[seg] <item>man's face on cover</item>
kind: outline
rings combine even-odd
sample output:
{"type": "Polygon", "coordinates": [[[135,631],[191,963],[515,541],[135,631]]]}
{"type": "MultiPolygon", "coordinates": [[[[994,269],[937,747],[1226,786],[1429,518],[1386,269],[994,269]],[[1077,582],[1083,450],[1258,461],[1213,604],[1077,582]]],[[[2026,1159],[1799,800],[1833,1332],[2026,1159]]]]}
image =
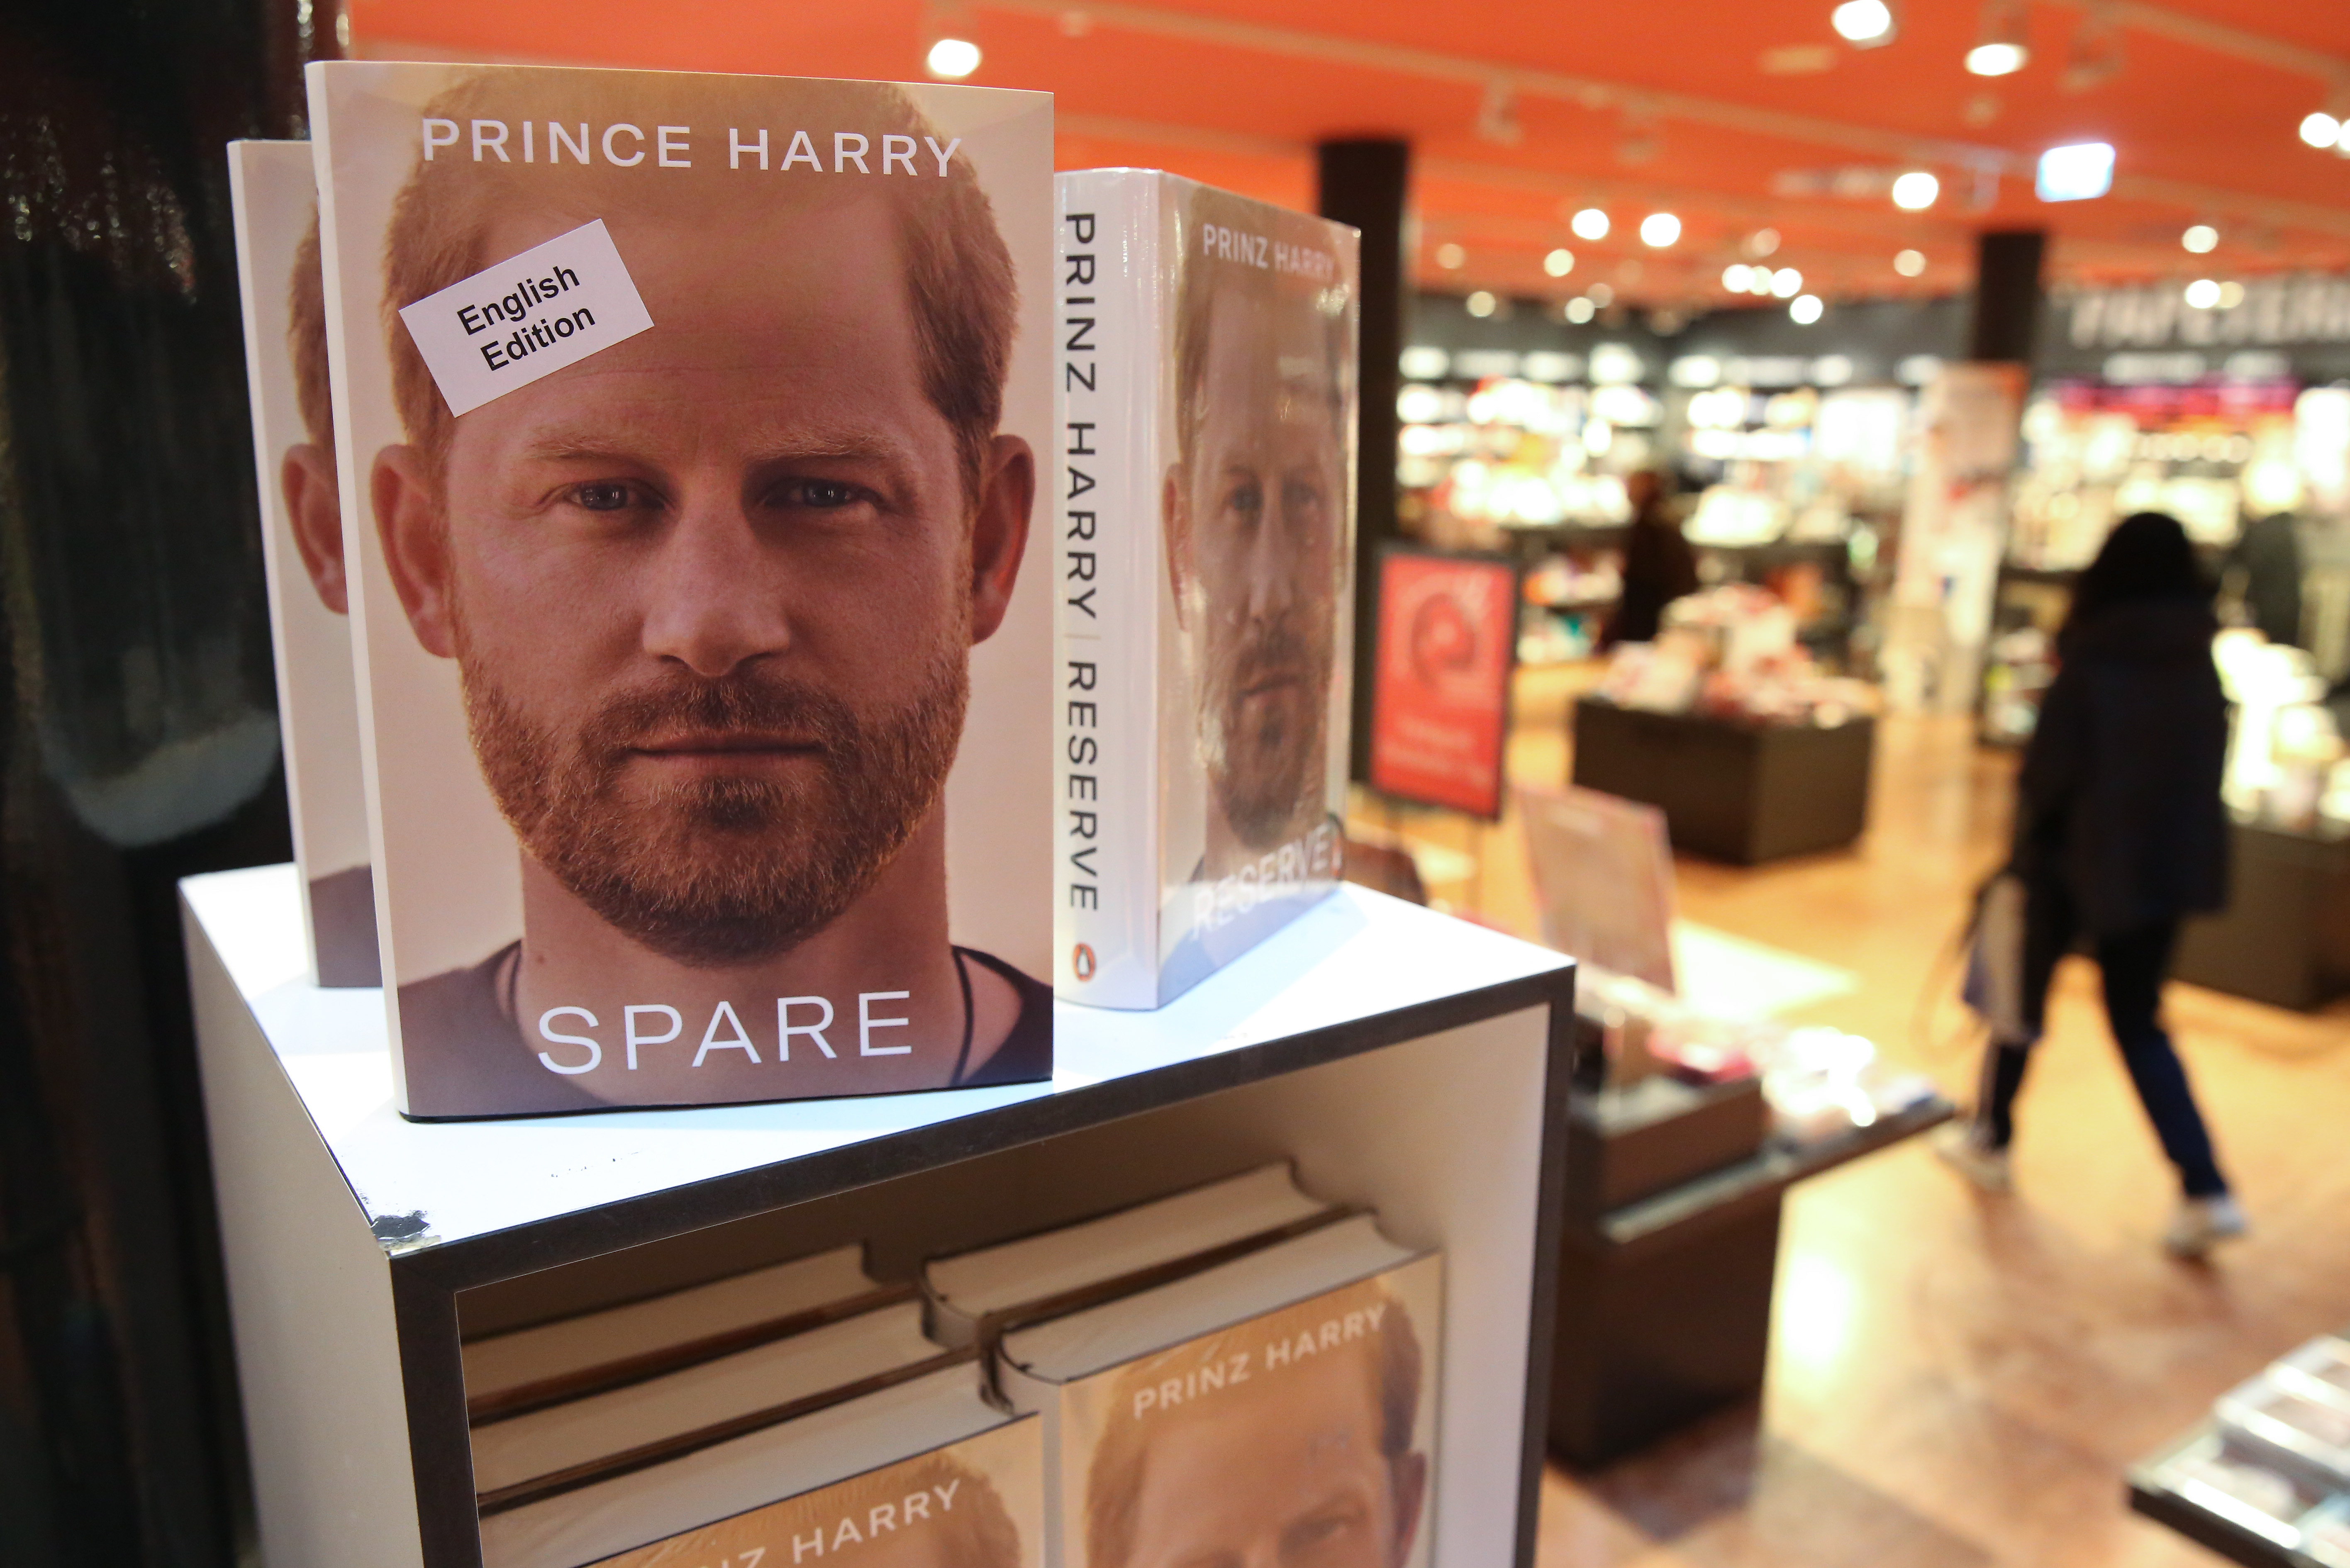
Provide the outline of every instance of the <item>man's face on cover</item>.
{"type": "MultiPolygon", "coordinates": [[[[974,579],[972,515],[952,430],[926,397],[892,212],[878,197],[812,212],[785,208],[711,223],[616,227],[615,239],[656,327],[488,404],[458,420],[445,459],[440,539],[413,525],[385,529],[411,622],[429,649],[459,659],[476,752],[502,808],[534,857],[606,919],[683,962],[755,960],[786,950],[852,904],[933,808],[962,731],[970,643],[993,631],[1003,602],[974,579]]],[[[574,225],[576,217],[528,213],[493,227],[490,254],[509,254],[574,225]]],[[[980,533],[1002,533],[1008,513],[982,502],[980,533]]]]}
{"type": "Polygon", "coordinates": [[[1224,815],[1245,846],[1270,849],[1292,827],[1309,792],[1318,797],[1338,578],[1345,480],[1324,325],[1308,303],[1227,294],[1212,304],[1201,384],[1191,393],[1201,410],[1183,474],[1174,532],[1180,573],[1196,583],[1194,639],[1203,756],[1224,815]]]}
{"type": "Polygon", "coordinates": [[[1418,1527],[1426,1468],[1417,1454],[1391,1460],[1380,1451],[1381,1423],[1365,1352],[1324,1356],[1297,1369],[1235,1386],[1159,1418],[1148,1441],[1127,1568],[1399,1568],[1418,1527]]]}

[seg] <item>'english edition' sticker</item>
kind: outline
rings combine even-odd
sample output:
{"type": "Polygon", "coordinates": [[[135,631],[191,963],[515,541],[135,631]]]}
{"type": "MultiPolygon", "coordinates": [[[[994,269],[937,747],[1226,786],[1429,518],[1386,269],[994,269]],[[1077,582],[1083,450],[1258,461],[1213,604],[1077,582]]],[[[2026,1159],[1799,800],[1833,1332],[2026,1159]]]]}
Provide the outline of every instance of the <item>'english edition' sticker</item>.
{"type": "Polygon", "coordinates": [[[602,221],[597,219],[402,308],[399,313],[453,415],[461,415],[649,328],[651,319],[602,221]]]}

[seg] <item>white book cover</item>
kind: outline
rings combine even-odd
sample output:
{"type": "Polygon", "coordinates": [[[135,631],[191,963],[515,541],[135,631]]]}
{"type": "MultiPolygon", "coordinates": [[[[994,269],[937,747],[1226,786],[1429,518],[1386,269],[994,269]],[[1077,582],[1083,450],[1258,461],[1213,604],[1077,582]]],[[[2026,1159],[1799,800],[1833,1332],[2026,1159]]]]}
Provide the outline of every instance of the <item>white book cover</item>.
{"type": "Polygon", "coordinates": [[[1326,895],[1341,877],[1350,683],[1359,316],[1359,236],[1354,229],[1153,171],[1097,169],[1056,176],[1057,625],[1055,988],[1062,997],[1096,1005],[1149,1010],[1173,999],[1326,895]]]}
{"type": "Polygon", "coordinates": [[[257,472],[257,487],[293,837],[315,977],[322,987],[368,987],[380,982],[343,556],[342,527],[330,405],[312,151],[307,142],[240,140],[229,143],[232,201],[257,472]]]}
{"type": "Polygon", "coordinates": [[[1442,1301],[1442,1255],[1415,1254],[1380,1241],[1367,1216],[1218,1270],[1007,1337],[1000,1376],[1014,1407],[1044,1417],[1047,1455],[1047,1568],[1174,1568],[1208,1563],[1308,1563],[1366,1568],[1424,1568],[1430,1561],[1442,1301]]]}
{"type": "Polygon", "coordinates": [[[526,67],[336,62],[308,67],[365,764],[399,1110],[420,1119],[754,1101],[1032,1081],[1049,1077],[1051,542],[1029,520],[1049,439],[1052,102],[1047,95],[962,87],[526,67]]]}

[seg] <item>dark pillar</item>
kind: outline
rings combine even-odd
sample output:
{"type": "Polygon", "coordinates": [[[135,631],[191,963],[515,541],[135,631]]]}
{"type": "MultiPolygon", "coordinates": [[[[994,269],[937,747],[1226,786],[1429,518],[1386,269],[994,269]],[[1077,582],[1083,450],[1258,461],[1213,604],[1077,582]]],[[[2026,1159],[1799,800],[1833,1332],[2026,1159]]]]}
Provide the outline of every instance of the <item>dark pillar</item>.
{"type": "Polygon", "coordinates": [[[1970,332],[1969,359],[1980,361],[2001,361],[2030,364],[2033,358],[2042,293],[2042,274],[2046,237],[2043,231],[1983,233],[1978,239],[1978,278],[1970,332]]]}
{"type": "Polygon", "coordinates": [[[0,18],[0,1561],[15,1568],[221,1568],[249,1557],[250,1522],[175,892],[181,876],[287,857],[289,848],[258,540],[224,141],[303,134],[301,63],[334,47],[339,0],[21,0],[0,18]]]}
{"type": "Polygon", "coordinates": [[[1397,535],[1398,373],[1409,298],[1403,239],[1409,151],[1404,140],[1366,140],[1324,141],[1317,149],[1318,209],[1321,214],[1360,229],[1361,303],[1355,643],[1350,775],[1359,782],[1367,777],[1378,550],[1397,535]]]}

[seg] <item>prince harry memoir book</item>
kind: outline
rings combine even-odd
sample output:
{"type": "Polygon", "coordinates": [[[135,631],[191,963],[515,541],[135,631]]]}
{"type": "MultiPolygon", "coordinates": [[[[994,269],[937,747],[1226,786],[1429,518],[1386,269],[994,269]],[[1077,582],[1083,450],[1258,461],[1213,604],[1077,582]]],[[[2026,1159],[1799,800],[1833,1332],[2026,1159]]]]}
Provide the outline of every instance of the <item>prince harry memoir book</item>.
{"type": "Polygon", "coordinates": [[[316,981],[327,987],[370,987],[380,981],[343,555],[342,525],[328,386],[319,234],[311,149],[307,142],[237,140],[228,150],[262,528],[292,833],[316,981]]]}
{"type": "Polygon", "coordinates": [[[1036,1081],[1051,1075],[1049,691],[1053,544],[1031,521],[1049,429],[1052,105],[1047,95],[959,87],[549,67],[330,62],[309,67],[335,420],[376,883],[399,1110],[419,1119],[754,1101],[1036,1081]]]}
{"type": "Polygon", "coordinates": [[[1055,989],[1070,1001],[1135,1010],[1160,1006],[1254,945],[1333,888],[1341,876],[1347,756],[1358,334],[1358,234],[1353,229],[1149,170],[1095,170],[1057,175],[1056,524],[1061,556],[1055,719],[1055,989]]]}

